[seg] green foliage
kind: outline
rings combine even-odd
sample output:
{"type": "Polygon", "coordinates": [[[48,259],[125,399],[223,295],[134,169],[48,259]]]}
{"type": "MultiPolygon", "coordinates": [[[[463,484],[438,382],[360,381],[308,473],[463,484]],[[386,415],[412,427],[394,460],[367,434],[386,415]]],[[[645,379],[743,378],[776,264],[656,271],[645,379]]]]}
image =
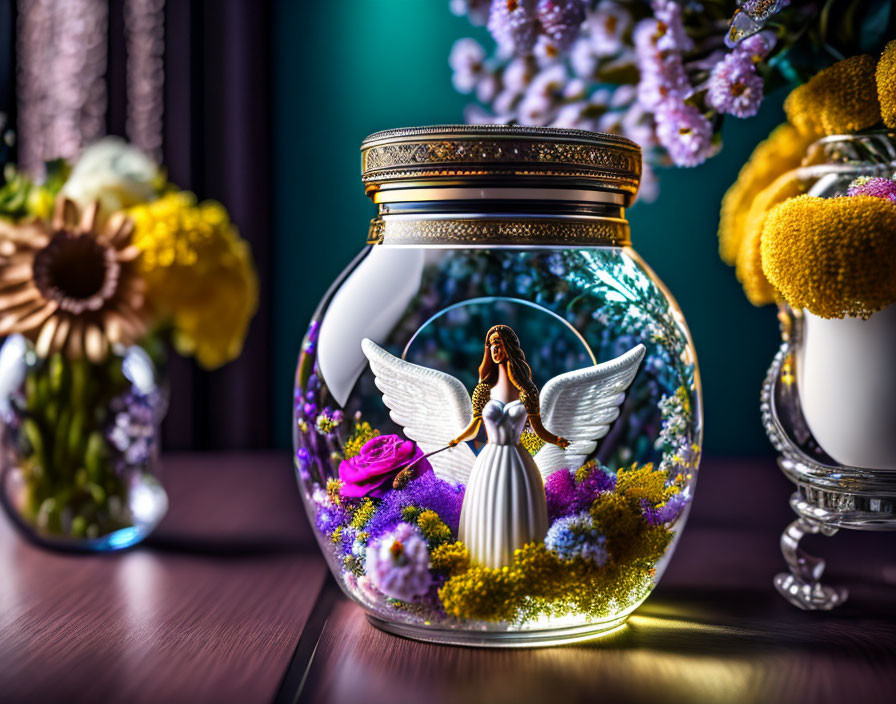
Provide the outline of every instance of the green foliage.
{"type": "Polygon", "coordinates": [[[126,526],[127,486],[111,464],[109,447],[103,431],[109,419],[108,402],[128,388],[129,383],[122,374],[120,357],[112,356],[98,365],[84,359],[70,360],[58,353],[47,359],[37,359],[28,367],[23,386],[24,398],[18,411],[23,417],[18,442],[25,484],[24,517],[44,531],[82,537],[96,537],[126,526]]]}

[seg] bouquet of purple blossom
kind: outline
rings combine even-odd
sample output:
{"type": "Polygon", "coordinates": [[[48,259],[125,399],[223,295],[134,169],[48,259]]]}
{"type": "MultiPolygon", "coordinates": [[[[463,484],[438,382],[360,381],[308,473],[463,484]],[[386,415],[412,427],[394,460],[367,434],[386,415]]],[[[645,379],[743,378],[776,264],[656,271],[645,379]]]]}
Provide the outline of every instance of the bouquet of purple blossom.
{"type": "Polygon", "coordinates": [[[486,25],[497,45],[492,57],[474,38],[458,39],[449,57],[455,89],[477,97],[465,112],[468,123],[512,123],[572,128],[620,134],[640,144],[646,156],[640,196],[649,201],[657,196],[653,165],[697,166],[721,149],[720,131],[724,116],[746,118],[757,114],[766,91],[783,84],[801,82],[821,68],[859,49],[870,53],[891,34],[894,14],[887,0],[814,2],[795,0],[485,0],[451,0],[452,13],[467,16],[474,25],[486,25]]]}

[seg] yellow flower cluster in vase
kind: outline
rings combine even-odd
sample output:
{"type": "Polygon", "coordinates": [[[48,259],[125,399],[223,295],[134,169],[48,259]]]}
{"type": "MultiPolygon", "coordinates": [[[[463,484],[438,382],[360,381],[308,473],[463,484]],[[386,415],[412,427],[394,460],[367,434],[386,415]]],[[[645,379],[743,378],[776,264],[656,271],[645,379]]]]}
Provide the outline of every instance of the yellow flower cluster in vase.
{"type": "Polygon", "coordinates": [[[798,168],[811,166],[816,154],[808,148],[821,137],[855,133],[882,125],[896,127],[896,41],[889,43],[878,61],[865,55],[845,59],[824,70],[791,92],[784,104],[788,122],[775,129],[768,139],[758,145],[723,199],[720,215],[719,236],[720,257],[734,267],[749,301],[758,306],[782,300],[797,308],[804,307],[822,317],[865,316],[896,300],[875,266],[878,257],[889,256],[892,263],[890,211],[896,212],[896,203],[887,198],[857,198],[863,191],[850,189],[850,198],[805,198],[812,170],[798,168]],[[869,241],[878,248],[868,249],[869,241]]]}
{"type": "Polygon", "coordinates": [[[196,203],[195,196],[188,192],[172,191],[155,200],[130,208],[129,213],[135,224],[134,244],[141,252],[140,267],[147,285],[147,294],[159,317],[172,323],[174,347],[182,354],[195,355],[200,364],[208,368],[218,367],[239,355],[247,327],[257,305],[257,283],[248,246],[239,236],[225,209],[217,202],[196,203]]]}

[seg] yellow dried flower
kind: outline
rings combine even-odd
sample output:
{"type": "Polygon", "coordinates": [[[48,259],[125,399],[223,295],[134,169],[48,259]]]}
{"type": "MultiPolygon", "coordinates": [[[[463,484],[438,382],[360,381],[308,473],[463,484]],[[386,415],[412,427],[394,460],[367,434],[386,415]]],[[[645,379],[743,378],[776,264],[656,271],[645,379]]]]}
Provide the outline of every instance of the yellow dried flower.
{"type": "Polygon", "coordinates": [[[409,523],[415,523],[421,512],[420,507],[413,505],[403,506],[401,510],[401,516],[403,521],[409,523]]]}
{"type": "Polygon", "coordinates": [[[447,613],[460,618],[517,623],[542,616],[561,616],[573,612],[597,618],[619,611],[643,597],[650,588],[652,567],[657,554],[661,554],[673,534],[662,527],[647,528],[641,551],[633,554],[630,562],[624,565],[608,564],[602,567],[593,562],[579,558],[565,560],[548,550],[543,543],[530,543],[517,550],[510,565],[497,569],[475,565],[452,574],[439,591],[439,596],[447,613]]]}
{"type": "Polygon", "coordinates": [[[460,573],[469,569],[470,565],[470,557],[468,549],[464,543],[460,542],[445,543],[432,550],[430,554],[430,565],[433,570],[451,575],[460,573]]]}
{"type": "Polygon", "coordinates": [[[877,65],[876,72],[877,93],[880,105],[881,116],[885,125],[890,128],[896,128],[896,39],[887,44],[877,65]]]}
{"type": "Polygon", "coordinates": [[[207,368],[217,367],[239,356],[249,322],[257,306],[258,285],[248,245],[239,235],[222,205],[210,201],[197,204],[193,194],[181,191],[168,193],[157,200],[132,208],[128,211],[135,224],[134,244],[141,250],[141,270],[146,281],[148,298],[158,315],[172,322],[174,343],[180,354],[195,355],[201,365],[207,368]]]}
{"type": "Polygon", "coordinates": [[[338,526],[331,535],[331,539],[332,543],[337,545],[341,543],[344,526],[338,526]]]}
{"type": "Polygon", "coordinates": [[[790,124],[784,123],[773,130],[769,137],[757,145],[745,165],[741,169],[735,182],[728,190],[722,200],[718,233],[720,256],[725,263],[734,266],[744,236],[746,216],[756,197],[777,178],[784,173],[800,165],[802,157],[811,141],[804,136],[790,124]]]}
{"type": "Polygon", "coordinates": [[[636,462],[629,468],[620,468],[617,472],[616,492],[628,499],[639,502],[644,499],[652,506],[660,505],[680,490],[674,487],[666,488],[666,471],[659,469],[655,469],[652,462],[639,467],[636,462]]]}
{"type": "Polygon", "coordinates": [[[881,111],[875,77],[875,60],[869,55],[859,55],[842,60],[818,73],[807,82],[793,90],[785,101],[784,108],[789,121],[803,134],[809,136],[820,136],[855,132],[871,127],[880,121],[881,111]]]}
{"type": "Polygon", "coordinates": [[[367,524],[373,516],[376,510],[376,507],[370,498],[365,498],[359,506],[355,510],[352,516],[351,522],[351,526],[356,529],[359,530],[367,524]]]}
{"type": "Polygon", "coordinates": [[[326,491],[329,499],[337,505],[341,505],[341,495],[340,493],[343,482],[337,478],[329,478],[326,483],[326,491]]]}
{"type": "Polygon", "coordinates": [[[374,437],[379,436],[381,431],[372,428],[369,423],[365,421],[366,422],[356,423],[352,435],[346,442],[343,449],[343,454],[345,459],[349,459],[358,455],[364,444],[374,437]]]}
{"type": "Polygon", "coordinates": [[[631,552],[639,531],[644,524],[637,503],[629,500],[617,492],[607,492],[599,495],[592,505],[590,512],[596,523],[599,530],[606,535],[609,552],[615,557],[619,555],[626,555],[631,552]]]}
{"type": "Polygon", "coordinates": [[[769,280],[794,309],[805,308],[822,318],[865,317],[896,301],[896,204],[884,199],[870,196],[853,196],[826,199],[804,195],[789,200],[775,207],[768,216],[762,236],[761,251],[763,269],[769,280]]]}
{"type": "Polygon", "coordinates": [[[452,539],[452,533],[450,529],[434,510],[425,510],[418,515],[417,519],[417,523],[425,539],[430,546],[437,546],[447,542],[452,539]]]}
{"type": "Polygon", "coordinates": [[[736,274],[743,287],[748,299],[755,307],[775,302],[776,292],[763,273],[760,252],[761,236],[766,219],[771,208],[789,198],[801,194],[804,189],[804,184],[791,173],[787,173],[778,178],[755,198],[744,220],[744,233],[736,263],[736,274]]]}

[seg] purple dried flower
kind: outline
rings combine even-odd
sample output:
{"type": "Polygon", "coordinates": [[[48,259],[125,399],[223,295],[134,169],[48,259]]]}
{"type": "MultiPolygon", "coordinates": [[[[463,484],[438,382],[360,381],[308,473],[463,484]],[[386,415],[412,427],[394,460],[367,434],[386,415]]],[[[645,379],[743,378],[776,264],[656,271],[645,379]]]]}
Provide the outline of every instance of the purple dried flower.
{"type": "Polygon", "coordinates": [[[548,518],[552,521],[575,512],[576,485],[573,473],[566,469],[562,469],[549,475],[545,481],[545,490],[547,502],[548,518]]]}
{"type": "Polygon", "coordinates": [[[681,56],[676,53],[663,53],[649,48],[643,50],[639,49],[636,56],[640,75],[638,86],[638,99],[642,106],[649,110],[654,110],[663,102],[670,99],[684,99],[691,93],[691,86],[686,74],[681,56]]]}
{"type": "Polygon", "coordinates": [[[602,567],[609,557],[605,546],[606,537],[601,534],[588,511],[583,511],[559,519],[552,524],[547,533],[545,540],[546,547],[557,554],[561,559],[568,560],[575,558],[582,558],[593,562],[602,567]]]}
{"type": "Polygon", "coordinates": [[[517,95],[525,91],[532,81],[536,74],[538,69],[534,61],[529,57],[518,57],[509,62],[502,73],[502,81],[505,89],[517,95]]]}
{"type": "Polygon", "coordinates": [[[545,489],[549,519],[554,520],[558,518],[589,509],[599,494],[615,490],[615,478],[600,466],[595,466],[580,482],[576,481],[574,473],[567,469],[563,469],[549,475],[545,482],[545,489]]]}
{"type": "Polygon", "coordinates": [[[533,52],[540,66],[546,66],[558,62],[564,58],[563,48],[549,36],[545,35],[540,35],[537,40],[533,52]]]}
{"type": "Polygon", "coordinates": [[[743,40],[732,52],[747,57],[755,63],[766,56],[774,46],[776,39],[774,32],[763,32],[751,36],[743,40]]]}
{"type": "Polygon", "coordinates": [[[316,503],[318,508],[315,520],[315,525],[320,533],[329,536],[339,527],[346,525],[349,521],[349,515],[343,508],[330,501],[316,503]]]}
{"type": "Polygon", "coordinates": [[[380,503],[376,512],[365,530],[375,537],[395,526],[402,518],[402,510],[406,507],[413,506],[423,510],[434,510],[455,535],[457,532],[465,488],[461,485],[454,485],[437,477],[431,470],[408,483],[404,489],[388,491],[380,503]]]}
{"type": "Polygon", "coordinates": [[[487,22],[490,4],[489,0],[450,0],[450,10],[454,15],[459,16],[466,15],[473,26],[482,26],[487,22]]]}
{"type": "Polygon", "coordinates": [[[562,52],[569,48],[575,38],[579,33],[585,18],[585,4],[583,0],[538,0],[536,14],[541,26],[541,31],[556,43],[558,49],[562,52]]]}
{"type": "Polygon", "coordinates": [[[472,38],[463,38],[456,41],[453,45],[449,55],[449,64],[453,72],[452,81],[455,88],[458,92],[466,94],[472,92],[483,73],[486,54],[482,46],[472,38]]]}
{"type": "Polygon", "coordinates": [[[597,57],[609,57],[618,55],[624,48],[623,38],[632,25],[632,16],[626,8],[611,0],[601,0],[593,11],[588,13],[586,23],[588,29],[591,49],[597,57]]]}
{"type": "Polygon", "coordinates": [[[429,570],[429,554],[425,540],[416,528],[406,523],[399,523],[394,530],[371,542],[366,552],[366,573],[374,585],[386,596],[403,601],[411,601],[416,597],[424,595],[428,590],[432,582],[432,576],[429,570]]]}
{"type": "Polygon", "coordinates": [[[690,52],[694,47],[694,43],[685,30],[682,18],[682,5],[675,0],[654,0],[652,4],[655,17],[658,23],[657,28],[656,47],[663,51],[690,52]]]}
{"type": "Polygon", "coordinates": [[[681,166],[695,166],[706,160],[711,154],[713,149],[712,138],[713,133],[711,123],[698,109],[679,100],[667,100],[658,107],[656,115],[658,141],[665,148],[676,165],[681,166]]]}
{"type": "Polygon", "coordinates": [[[580,38],[574,42],[569,53],[569,61],[574,73],[581,78],[588,79],[593,79],[599,63],[599,59],[593,48],[591,42],[585,38],[580,38]]]}
{"type": "Polygon", "coordinates": [[[616,484],[614,476],[609,474],[604,468],[598,465],[591,471],[584,478],[577,486],[577,500],[580,506],[579,510],[583,510],[589,507],[593,502],[597,498],[598,494],[614,490],[616,484]]]}
{"type": "Polygon", "coordinates": [[[510,54],[524,55],[530,52],[534,46],[539,33],[539,23],[536,14],[536,0],[492,0],[487,27],[502,50],[510,54]]]}
{"type": "Polygon", "coordinates": [[[855,179],[850,185],[847,192],[847,196],[856,196],[861,195],[881,198],[896,202],[896,181],[887,178],[863,176],[855,179]]]}
{"type": "Polygon", "coordinates": [[[672,523],[678,519],[690,501],[690,497],[683,493],[678,493],[673,496],[662,505],[658,507],[654,508],[644,498],[641,502],[642,512],[647,522],[651,525],[660,525],[672,523]]]}
{"type": "Polygon", "coordinates": [[[751,117],[757,113],[763,97],[763,81],[756,71],[754,63],[748,55],[734,51],[725,56],[713,69],[709,80],[706,98],[708,104],[720,112],[730,114],[742,118],[751,117]]]}

